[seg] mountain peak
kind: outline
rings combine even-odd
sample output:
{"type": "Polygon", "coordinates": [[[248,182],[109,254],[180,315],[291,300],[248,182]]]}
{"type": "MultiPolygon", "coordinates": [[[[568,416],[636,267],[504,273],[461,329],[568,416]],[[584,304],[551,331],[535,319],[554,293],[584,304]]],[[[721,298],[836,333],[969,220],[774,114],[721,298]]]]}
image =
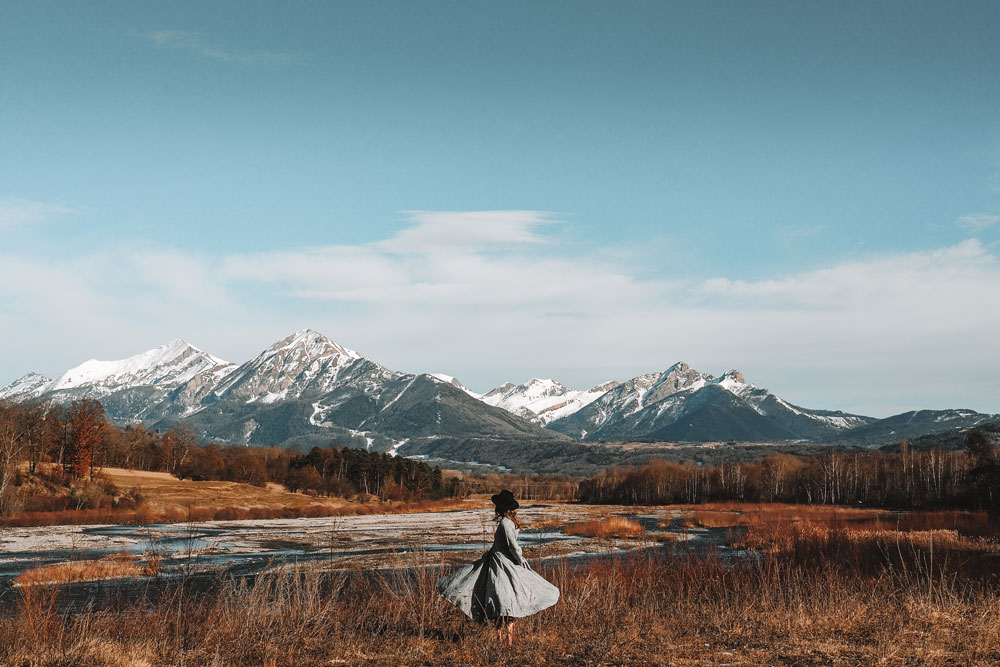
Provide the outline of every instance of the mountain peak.
{"type": "Polygon", "coordinates": [[[605,392],[609,384],[613,386],[618,383],[606,383],[588,391],[571,389],[554,380],[534,377],[517,386],[508,382],[480,397],[487,404],[504,409],[516,415],[542,425],[571,414],[595,400],[605,392]]]}
{"type": "Polygon", "coordinates": [[[91,359],[63,374],[46,386],[45,391],[76,389],[84,387],[91,388],[148,385],[177,386],[206,370],[231,364],[206,353],[182,339],[177,338],[157,347],[123,359],[110,361],[91,359]]]}
{"type": "Polygon", "coordinates": [[[564,393],[568,388],[553,379],[532,378],[521,384],[517,389],[525,391],[549,393],[564,393]]]}
{"type": "Polygon", "coordinates": [[[45,391],[45,387],[52,382],[51,378],[45,376],[35,372],[29,372],[0,389],[0,400],[10,398],[15,398],[19,400],[30,398],[35,398],[45,391]]]}
{"type": "Polygon", "coordinates": [[[353,350],[340,345],[323,334],[309,328],[305,328],[292,333],[270,346],[263,354],[267,354],[299,347],[303,348],[309,357],[323,357],[337,354],[352,360],[360,359],[361,355],[353,350]]]}
{"type": "Polygon", "coordinates": [[[733,369],[726,372],[723,376],[718,379],[718,383],[723,384],[736,384],[743,385],[747,384],[745,379],[741,372],[735,369],[733,369]]]}
{"type": "Polygon", "coordinates": [[[175,338],[162,345],[153,349],[169,348],[176,349],[188,347],[198,349],[189,343],[185,340],[181,338],[175,338]]]}
{"type": "Polygon", "coordinates": [[[427,375],[435,380],[452,386],[479,400],[483,396],[475,392],[464,386],[456,377],[440,373],[429,373],[427,375]]]}
{"type": "Polygon", "coordinates": [[[319,392],[337,382],[341,373],[363,358],[360,354],[338,344],[319,332],[307,328],[292,333],[273,344],[252,360],[245,363],[223,379],[213,392],[217,397],[228,396],[248,402],[260,401],[268,403],[301,396],[303,392],[319,392]]]}
{"type": "Polygon", "coordinates": [[[725,373],[724,378],[729,378],[733,380],[742,384],[746,384],[745,379],[741,372],[735,369],[733,369],[725,373]]]}
{"type": "Polygon", "coordinates": [[[517,387],[511,382],[507,382],[491,390],[484,394],[484,398],[501,396],[510,392],[517,387]]]}

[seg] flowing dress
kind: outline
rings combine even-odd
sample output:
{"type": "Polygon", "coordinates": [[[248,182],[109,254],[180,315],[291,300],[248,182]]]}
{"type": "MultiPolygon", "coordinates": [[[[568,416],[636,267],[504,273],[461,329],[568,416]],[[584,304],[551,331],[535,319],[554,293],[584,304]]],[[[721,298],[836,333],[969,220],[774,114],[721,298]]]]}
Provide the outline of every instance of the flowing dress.
{"type": "Polygon", "coordinates": [[[484,623],[503,617],[524,617],[554,605],[559,599],[559,589],[530,569],[517,542],[517,530],[512,520],[504,516],[498,523],[493,546],[479,559],[438,580],[438,591],[477,623],[484,623]]]}

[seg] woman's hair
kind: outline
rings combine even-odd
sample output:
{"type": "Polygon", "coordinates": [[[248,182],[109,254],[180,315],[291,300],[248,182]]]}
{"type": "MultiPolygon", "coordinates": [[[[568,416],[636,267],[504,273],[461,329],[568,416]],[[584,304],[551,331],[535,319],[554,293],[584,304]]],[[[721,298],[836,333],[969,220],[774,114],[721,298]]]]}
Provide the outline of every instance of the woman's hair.
{"type": "Polygon", "coordinates": [[[495,521],[499,522],[503,517],[509,518],[514,524],[519,531],[521,529],[521,525],[518,519],[516,510],[502,510],[496,507],[495,512],[495,521]]]}

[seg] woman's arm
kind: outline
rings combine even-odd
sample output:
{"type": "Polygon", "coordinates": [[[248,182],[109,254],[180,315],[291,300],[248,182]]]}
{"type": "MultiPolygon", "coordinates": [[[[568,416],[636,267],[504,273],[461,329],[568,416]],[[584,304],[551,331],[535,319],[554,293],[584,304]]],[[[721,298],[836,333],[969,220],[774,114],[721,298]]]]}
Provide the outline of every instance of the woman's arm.
{"type": "Polygon", "coordinates": [[[507,519],[502,520],[506,537],[511,553],[514,557],[515,564],[522,565],[527,565],[521,548],[518,543],[516,533],[515,527],[512,520],[507,519]]]}

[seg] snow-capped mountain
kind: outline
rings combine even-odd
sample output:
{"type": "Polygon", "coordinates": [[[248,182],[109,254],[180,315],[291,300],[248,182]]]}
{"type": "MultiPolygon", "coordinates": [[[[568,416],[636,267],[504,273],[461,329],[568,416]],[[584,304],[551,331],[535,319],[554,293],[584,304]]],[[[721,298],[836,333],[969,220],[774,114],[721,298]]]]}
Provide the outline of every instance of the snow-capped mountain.
{"type": "MultiPolygon", "coordinates": [[[[647,406],[658,402],[678,391],[700,388],[710,379],[681,362],[662,372],[641,375],[617,385],[573,414],[552,422],[551,428],[583,440],[605,426],[611,427],[629,421],[629,417],[641,411],[647,406]]],[[[628,432],[628,428],[618,428],[622,433],[628,432]]]]}
{"type": "Polygon", "coordinates": [[[902,437],[912,438],[932,434],[941,434],[973,428],[989,422],[1000,422],[1000,415],[990,415],[964,409],[946,409],[944,410],[923,410],[909,411],[865,424],[842,432],[836,440],[840,440],[864,444],[898,443],[902,437]]]}
{"type": "Polygon", "coordinates": [[[361,355],[334,342],[310,328],[294,333],[271,346],[221,379],[211,392],[215,401],[228,396],[249,403],[255,402],[270,403],[286,399],[298,398],[307,392],[322,393],[336,386],[342,374],[356,362],[363,360],[361,355]]]}
{"type": "Polygon", "coordinates": [[[558,440],[565,436],[544,430],[501,409],[486,406],[451,376],[412,375],[390,370],[308,328],[289,335],[238,367],[206,353],[179,339],[121,361],[88,361],[52,380],[32,373],[5,387],[3,396],[15,400],[41,399],[63,402],[81,398],[100,399],[111,419],[123,423],[142,421],[157,429],[187,424],[206,439],[226,444],[281,445],[307,447],[339,441],[344,444],[397,453],[405,446],[418,450],[421,444],[437,439],[486,436],[492,438],[558,440]]]}
{"type": "Polygon", "coordinates": [[[44,388],[44,392],[80,390],[88,397],[96,397],[131,387],[154,386],[169,388],[177,387],[201,373],[208,371],[215,373],[232,368],[233,364],[206,353],[181,339],[175,339],[161,346],[125,359],[113,361],[101,361],[93,359],[65,372],[44,388]]]}
{"type": "Polygon", "coordinates": [[[346,444],[394,453],[419,454],[421,446],[442,438],[481,436],[517,439],[529,437],[549,440],[560,435],[547,432],[502,410],[485,406],[452,378],[408,374],[390,370],[308,329],[283,339],[225,377],[202,398],[197,408],[179,416],[202,432],[222,441],[249,444],[283,444],[303,448],[336,440],[346,444]]]}
{"type": "Polygon", "coordinates": [[[526,382],[516,386],[509,382],[479,397],[487,404],[501,408],[535,423],[542,425],[570,415],[597,399],[611,389],[617,386],[617,382],[607,382],[588,390],[577,390],[571,389],[551,379],[532,378],[526,382]]]}
{"type": "Polygon", "coordinates": [[[85,398],[101,400],[112,419],[121,422],[147,421],[153,413],[154,408],[180,387],[191,383],[211,385],[236,366],[207,353],[181,339],[175,339],[161,346],[124,359],[111,361],[91,359],[67,371],[55,379],[38,386],[37,374],[30,374],[15,381],[14,385],[21,385],[26,390],[9,392],[7,397],[17,400],[40,398],[62,402],[85,398]]]}
{"type": "Polygon", "coordinates": [[[550,423],[548,427],[578,439],[592,440],[650,438],[666,440],[785,440],[819,438],[832,435],[842,430],[869,423],[871,418],[824,411],[811,411],[794,406],[764,389],[748,383],[738,371],[730,371],[718,378],[695,370],[682,361],[662,372],[638,376],[617,386],[573,414],[550,423]]]}
{"type": "Polygon", "coordinates": [[[51,378],[32,372],[30,372],[0,389],[0,400],[7,399],[17,399],[21,400],[38,397],[45,391],[45,387],[52,382],[51,378]]]}
{"type": "Polygon", "coordinates": [[[385,367],[307,328],[289,335],[238,367],[179,339],[119,361],[87,361],[52,380],[31,372],[0,390],[0,400],[65,402],[85,397],[101,400],[109,416],[120,423],[141,422],[159,430],[187,424],[205,439],[224,444],[276,445],[305,448],[337,441],[347,445],[407,455],[484,456],[501,461],[505,451],[531,451],[535,457],[572,450],[572,440],[753,441],[790,441],[877,443],[979,424],[999,417],[961,410],[917,411],[882,419],[799,407],[748,381],[736,370],[714,377],[680,362],[661,372],[641,375],[621,383],[609,382],[588,390],[573,390],[553,380],[534,378],[520,385],[505,384],[481,396],[448,374],[406,374],[385,367]]]}

